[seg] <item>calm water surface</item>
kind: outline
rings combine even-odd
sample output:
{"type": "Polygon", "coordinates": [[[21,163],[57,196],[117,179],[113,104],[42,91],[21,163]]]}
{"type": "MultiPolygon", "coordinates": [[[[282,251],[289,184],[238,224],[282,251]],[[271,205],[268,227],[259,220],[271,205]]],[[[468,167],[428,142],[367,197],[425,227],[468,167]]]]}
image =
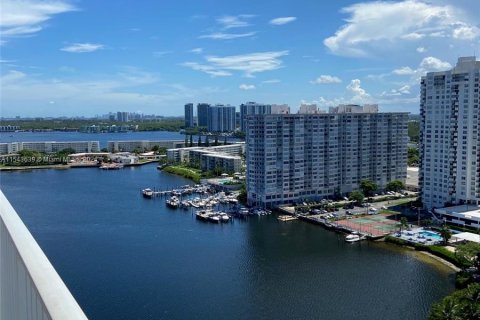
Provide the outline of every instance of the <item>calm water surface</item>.
{"type": "Polygon", "coordinates": [[[26,224],[90,319],[400,319],[425,319],[431,304],[453,290],[452,273],[441,265],[423,262],[411,254],[388,245],[370,243],[346,244],[341,236],[305,222],[277,222],[273,216],[255,218],[224,225],[215,225],[196,221],[191,212],[167,209],[161,199],[142,199],[140,189],[146,187],[164,188],[188,184],[187,180],[157,171],[153,165],[115,171],[102,171],[95,169],[46,170],[0,173],[0,186],[26,224]]]}

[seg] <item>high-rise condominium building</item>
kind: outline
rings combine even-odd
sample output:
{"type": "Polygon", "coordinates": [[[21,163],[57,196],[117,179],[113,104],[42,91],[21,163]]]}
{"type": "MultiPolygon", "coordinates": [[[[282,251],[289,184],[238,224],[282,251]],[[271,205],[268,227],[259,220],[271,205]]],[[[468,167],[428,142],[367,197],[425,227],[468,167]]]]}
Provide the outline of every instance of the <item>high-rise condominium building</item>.
{"type": "Polygon", "coordinates": [[[208,131],[213,132],[230,132],[235,130],[235,119],[236,121],[235,112],[235,107],[228,105],[217,105],[208,107],[208,115],[207,119],[208,123],[207,122],[208,131]]]}
{"type": "Polygon", "coordinates": [[[116,120],[119,122],[128,122],[129,120],[129,116],[128,112],[117,112],[117,116],[116,120]]]}
{"type": "Polygon", "coordinates": [[[476,61],[475,57],[463,57],[458,59],[456,66],[451,70],[440,72],[431,72],[421,78],[421,89],[420,112],[421,117],[420,134],[420,142],[421,164],[419,174],[419,183],[423,204],[427,209],[442,207],[454,204],[478,204],[480,200],[480,115],[479,107],[480,61],[476,61]]]}
{"type": "Polygon", "coordinates": [[[317,105],[315,104],[302,104],[300,105],[298,113],[301,114],[313,114],[320,113],[317,105]]]}
{"type": "Polygon", "coordinates": [[[201,127],[207,127],[208,125],[208,112],[210,105],[206,103],[201,103],[197,104],[197,118],[198,126],[201,127]]]}
{"type": "Polygon", "coordinates": [[[271,114],[289,114],[290,112],[290,107],[286,104],[276,105],[278,104],[272,104],[271,107],[271,114]]]}
{"type": "Polygon", "coordinates": [[[194,107],[193,103],[188,103],[184,105],[185,111],[185,128],[190,128],[194,127],[194,107]]]}
{"type": "Polygon", "coordinates": [[[382,190],[388,182],[399,179],[405,183],[407,164],[407,131],[408,113],[354,113],[332,114],[318,114],[256,115],[248,116],[246,137],[247,147],[247,195],[249,205],[271,206],[302,201],[306,199],[319,199],[331,196],[345,194],[357,189],[362,180],[373,180],[382,190]]]}
{"type": "Polygon", "coordinates": [[[257,103],[255,102],[246,102],[248,103],[241,104],[240,107],[240,120],[241,118],[240,127],[241,132],[245,132],[246,128],[246,117],[249,115],[267,114],[271,114],[271,105],[257,103]]]}

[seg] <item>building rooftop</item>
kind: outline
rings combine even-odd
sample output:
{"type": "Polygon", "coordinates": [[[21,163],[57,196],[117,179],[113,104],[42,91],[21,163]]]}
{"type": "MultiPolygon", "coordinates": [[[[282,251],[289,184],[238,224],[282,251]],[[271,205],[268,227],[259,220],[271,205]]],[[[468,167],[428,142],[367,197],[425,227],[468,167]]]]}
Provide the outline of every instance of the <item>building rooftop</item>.
{"type": "Polygon", "coordinates": [[[476,205],[459,205],[455,206],[440,208],[435,209],[435,211],[444,214],[454,214],[461,215],[468,219],[480,219],[480,207],[476,205]]]}

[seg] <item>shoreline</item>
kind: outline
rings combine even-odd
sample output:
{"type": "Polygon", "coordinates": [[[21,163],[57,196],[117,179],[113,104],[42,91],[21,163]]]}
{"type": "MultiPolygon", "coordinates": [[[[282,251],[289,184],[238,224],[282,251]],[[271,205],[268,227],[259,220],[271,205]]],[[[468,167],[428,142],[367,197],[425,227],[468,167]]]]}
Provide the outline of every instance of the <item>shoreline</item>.
{"type": "MultiPolygon", "coordinates": [[[[99,168],[99,165],[95,164],[96,165],[91,165],[85,164],[81,165],[63,164],[53,164],[51,165],[28,166],[10,166],[0,167],[0,172],[3,171],[7,172],[10,171],[24,171],[42,169],[53,169],[62,170],[80,168],[99,168]]],[[[129,164],[124,164],[124,167],[133,167],[140,166],[157,162],[157,160],[150,160],[148,161],[139,163],[129,164]]]]}

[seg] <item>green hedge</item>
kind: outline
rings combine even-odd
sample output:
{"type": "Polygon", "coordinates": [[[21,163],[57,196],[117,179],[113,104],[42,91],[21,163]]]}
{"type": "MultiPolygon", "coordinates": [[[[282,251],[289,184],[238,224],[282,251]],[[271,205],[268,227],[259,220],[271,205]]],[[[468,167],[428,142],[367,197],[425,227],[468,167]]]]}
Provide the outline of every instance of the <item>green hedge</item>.
{"type": "Polygon", "coordinates": [[[176,174],[192,180],[196,183],[200,183],[201,176],[197,171],[196,173],[193,169],[177,166],[168,166],[163,169],[163,170],[169,173],[176,174]]]}

